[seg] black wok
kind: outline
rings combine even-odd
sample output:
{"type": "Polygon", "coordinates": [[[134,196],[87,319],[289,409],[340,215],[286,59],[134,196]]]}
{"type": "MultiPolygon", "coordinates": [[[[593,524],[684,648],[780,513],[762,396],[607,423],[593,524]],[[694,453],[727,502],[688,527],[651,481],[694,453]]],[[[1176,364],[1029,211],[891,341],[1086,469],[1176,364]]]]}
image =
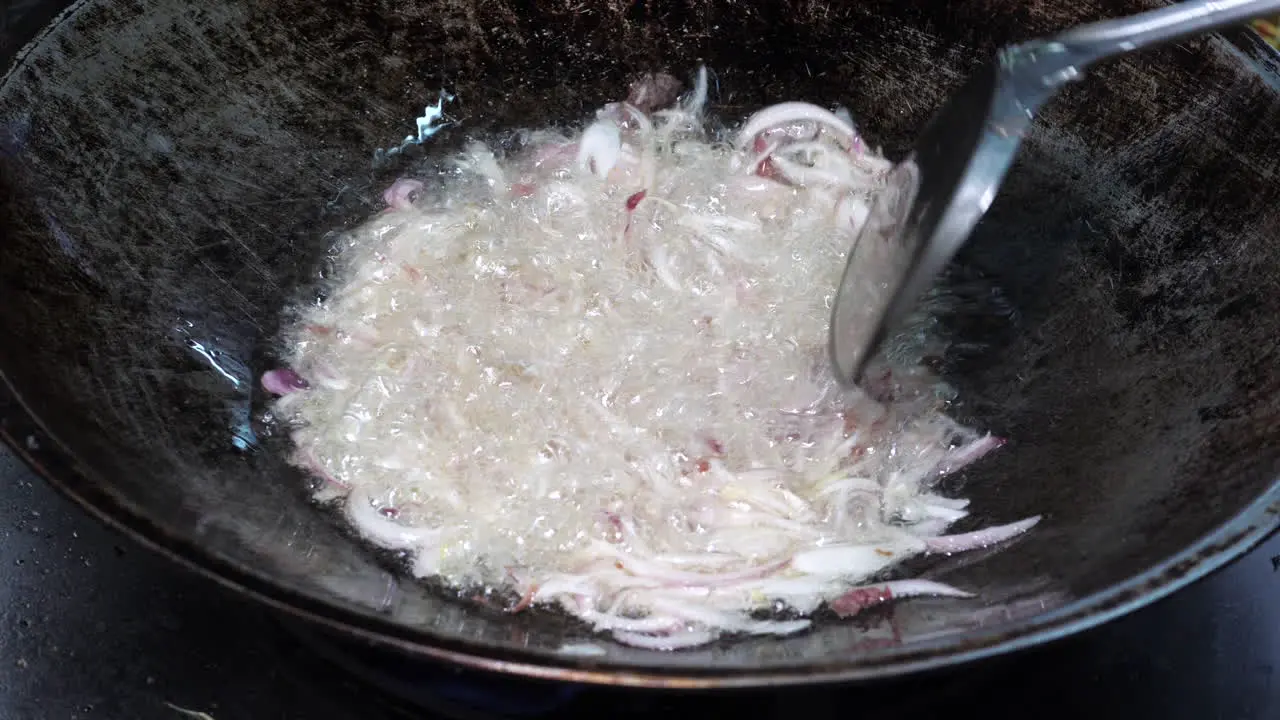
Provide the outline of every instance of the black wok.
{"type": "Polygon", "coordinates": [[[961,417],[1014,438],[1013,443],[960,479],[983,524],[1045,513],[1041,527],[1006,551],[913,568],[981,594],[976,600],[915,600],[854,623],[829,619],[799,638],[743,640],[670,655],[613,645],[548,612],[503,616],[406,580],[306,500],[303,477],[284,462],[284,442],[256,422],[265,400],[254,379],[271,365],[283,307],[305,296],[319,276],[332,232],[376,211],[381,188],[424,156],[415,150],[374,167],[373,151],[399,141],[442,86],[457,92],[460,126],[439,136],[433,153],[494,129],[578,120],[597,105],[619,97],[633,73],[657,67],[685,75],[704,60],[717,72],[719,113],[730,121],[765,103],[794,98],[848,106],[872,140],[899,154],[949,89],[1000,44],[1143,7],[1145,3],[1020,0],[805,2],[440,2],[433,0],[85,0],[55,18],[62,2],[39,2],[48,29],[7,28],[1,49],[16,60],[0,92],[0,434],[50,480],[88,509],[148,544],[281,611],[414,654],[507,672],[592,682],[685,687],[770,684],[878,677],[1004,652],[1078,631],[1158,598],[1238,556],[1280,524],[1280,152],[1280,76],[1260,43],[1241,36],[1207,38],[1107,66],[1050,106],[989,215],[947,280],[971,301],[941,322],[957,341],[940,365],[961,391],[961,417]],[[585,641],[604,649],[597,657],[565,652],[585,641]]]}

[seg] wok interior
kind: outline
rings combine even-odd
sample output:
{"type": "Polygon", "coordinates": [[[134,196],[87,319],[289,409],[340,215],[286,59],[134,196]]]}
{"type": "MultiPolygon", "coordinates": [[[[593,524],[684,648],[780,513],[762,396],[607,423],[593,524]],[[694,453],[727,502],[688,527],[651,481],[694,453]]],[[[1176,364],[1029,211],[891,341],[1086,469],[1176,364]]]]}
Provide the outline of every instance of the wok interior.
{"type": "MultiPolygon", "coordinates": [[[[846,106],[872,141],[898,157],[949,89],[999,45],[1094,18],[1094,3],[878,1],[735,4],[696,0],[634,3],[233,0],[90,0],[36,44],[0,90],[0,370],[34,414],[75,457],[80,471],[61,478],[78,492],[154,524],[171,546],[284,588],[284,600],[332,615],[317,602],[398,623],[400,637],[469,652],[551,653],[591,636],[544,612],[509,617],[455,602],[398,576],[305,499],[304,478],[282,461],[287,444],[254,423],[266,402],[255,378],[270,366],[283,308],[312,291],[333,231],[378,211],[382,187],[425,157],[417,149],[375,169],[373,151],[399,142],[442,86],[455,92],[457,126],[428,149],[437,153],[472,133],[577,121],[599,104],[620,98],[634,72],[663,68],[685,77],[704,61],[716,72],[716,112],[729,123],[762,105],[792,98],[846,106]]],[[[1280,334],[1276,90],[1222,38],[1211,38],[1110,65],[1052,105],[951,279],[976,309],[942,318],[958,342],[945,367],[962,394],[961,418],[1006,435],[1014,442],[946,487],[973,498],[974,526],[1044,513],[1041,527],[1006,551],[953,558],[919,568],[929,576],[982,593],[977,600],[913,601],[866,623],[826,622],[800,637],[743,641],[663,656],[604,643],[601,663],[728,672],[804,666],[890,665],[906,652],[957,652],[969,630],[1002,626],[1113,586],[1175,555],[1273,490],[1280,449],[1280,375],[1273,339],[1280,334]]],[[[1144,7],[1127,1],[1106,8],[1112,14],[1144,7]]]]}

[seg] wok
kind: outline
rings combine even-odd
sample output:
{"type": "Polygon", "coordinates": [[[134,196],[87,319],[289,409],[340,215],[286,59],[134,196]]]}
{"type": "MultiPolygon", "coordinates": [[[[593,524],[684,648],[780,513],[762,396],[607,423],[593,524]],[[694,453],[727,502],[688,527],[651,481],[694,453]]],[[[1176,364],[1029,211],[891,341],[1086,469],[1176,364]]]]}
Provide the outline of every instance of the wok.
{"type": "Polygon", "coordinates": [[[947,283],[968,301],[939,322],[955,341],[940,366],[960,392],[959,417],[1014,440],[946,488],[973,497],[977,525],[1045,513],[1041,527],[1003,551],[922,564],[909,570],[980,592],[974,600],[913,600],[854,622],[825,619],[811,632],[793,638],[737,640],[672,655],[621,647],[547,611],[504,616],[402,577],[393,561],[354,542],[338,521],[307,502],[306,480],[284,460],[287,441],[258,422],[266,400],[255,379],[273,365],[283,308],[315,291],[334,232],[378,210],[381,191],[393,178],[472,134],[582,118],[597,105],[621,97],[635,72],[662,68],[686,76],[704,60],[716,72],[718,114],[733,122],[762,104],[793,98],[848,106],[872,141],[898,156],[949,90],[999,45],[1147,6],[1140,2],[861,0],[857,2],[611,2],[235,0],[88,0],[36,3],[43,24],[5,30],[11,65],[0,93],[0,430],[38,471],[87,509],[147,544],[284,613],[411,654],[510,673],[590,682],[688,687],[761,685],[881,677],[1000,653],[1073,633],[1152,601],[1240,555],[1280,524],[1280,182],[1280,74],[1261,44],[1243,35],[1205,38],[1105,66],[1048,108],[973,242],[949,271],[947,283]],[[456,93],[456,127],[387,162],[373,163],[374,150],[396,144],[443,86],[456,93]]]}

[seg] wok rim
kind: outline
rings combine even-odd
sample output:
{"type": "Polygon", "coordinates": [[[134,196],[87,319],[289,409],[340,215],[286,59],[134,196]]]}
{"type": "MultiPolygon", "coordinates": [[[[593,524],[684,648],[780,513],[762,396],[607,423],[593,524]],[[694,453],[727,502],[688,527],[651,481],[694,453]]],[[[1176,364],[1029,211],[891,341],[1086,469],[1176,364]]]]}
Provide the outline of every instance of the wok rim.
{"type": "Polygon", "coordinates": [[[869,653],[850,659],[762,669],[636,667],[563,654],[484,646],[419,630],[307,595],[208,551],[139,513],[79,469],[75,455],[46,427],[0,371],[0,441],[54,489],[97,520],[143,546],[245,598],[291,618],[414,657],[470,669],[533,679],[603,686],[680,690],[705,690],[795,686],[882,680],[960,665],[1049,643],[1088,630],[1151,604],[1216,571],[1247,553],[1280,529],[1280,478],[1233,518],[1173,556],[1117,585],[1077,598],[1057,609],[987,629],[964,631],[928,641],[913,652],[869,653]]]}
{"type": "MultiPolygon", "coordinates": [[[[455,664],[464,668],[541,680],[618,687],[678,690],[709,690],[784,687],[883,680],[966,664],[1061,640],[1139,610],[1215,572],[1253,550],[1280,529],[1280,473],[1260,495],[1229,520],[1170,557],[1123,582],[1073,600],[1056,609],[984,630],[970,630],[927,640],[912,652],[873,652],[830,661],[761,669],[640,667],[600,662],[592,658],[483,645],[426,632],[307,595],[205,550],[130,508],[125,500],[81,469],[87,467],[46,426],[0,369],[0,440],[32,471],[87,514],[140,545],[242,597],[305,624],[426,660],[455,664]]],[[[17,37],[31,37],[0,57],[0,86],[41,40],[80,8],[86,0],[66,0],[54,13],[27,19],[35,32],[18,30],[17,37]]],[[[1248,29],[1219,31],[1264,80],[1280,89],[1280,54],[1248,29]]]]}

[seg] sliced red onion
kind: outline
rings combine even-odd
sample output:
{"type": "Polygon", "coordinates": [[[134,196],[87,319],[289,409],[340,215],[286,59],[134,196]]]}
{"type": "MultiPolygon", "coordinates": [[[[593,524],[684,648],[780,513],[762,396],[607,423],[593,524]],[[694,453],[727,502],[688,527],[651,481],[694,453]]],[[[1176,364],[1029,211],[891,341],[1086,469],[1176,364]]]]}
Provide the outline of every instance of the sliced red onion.
{"type": "Polygon", "coordinates": [[[949,451],[939,464],[937,471],[939,475],[945,475],[959,470],[975,462],[993,450],[998,448],[1005,444],[1005,439],[988,434],[983,437],[949,451]]]}
{"type": "Polygon", "coordinates": [[[779,176],[770,159],[779,147],[778,141],[770,142],[762,136],[755,141],[755,154],[745,167],[748,173],[770,180],[778,180],[779,176]]]}
{"type": "Polygon", "coordinates": [[[967,498],[952,498],[930,493],[919,496],[921,501],[930,506],[934,506],[948,508],[958,510],[963,510],[969,507],[971,501],[967,498]]]}
{"type": "Polygon", "coordinates": [[[384,201],[393,210],[406,210],[412,207],[412,202],[416,194],[426,186],[420,181],[407,178],[399,178],[383,194],[384,201]]]}
{"type": "Polygon", "coordinates": [[[296,457],[295,462],[301,465],[315,476],[328,483],[339,488],[346,490],[350,490],[350,485],[334,476],[328,472],[309,449],[300,449],[296,457]]]}
{"type": "Polygon", "coordinates": [[[646,195],[646,190],[640,190],[627,198],[626,203],[626,210],[629,212],[633,212],[644,199],[646,195]]]}
{"type": "Polygon", "coordinates": [[[812,626],[812,621],[805,619],[788,621],[753,621],[745,624],[739,630],[754,635],[776,635],[781,636],[790,635],[807,629],[812,626]]]}
{"type": "Polygon", "coordinates": [[[591,124],[583,133],[578,148],[577,161],[582,168],[588,169],[600,177],[606,177],[618,162],[622,151],[621,135],[618,126],[612,122],[600,120],[591,124]]]}
{"type": "MultiPolygon", "coordinates": [[[[864,140],[856,133],[854,139],[849,149],[850,155],[859,156],[865,154],[867,150],[864,140]]],[[[856,126],[853,120],[852,115],[847,108],[842,106],[835,109],[834,114],[846,122],[850,127],[854,127],[856,132],[856,126]]]]}
{"type": "Polygon", "coordinates": [[[796,554],[790,563],[796,571],[817,575],[853,577],[867,577],[914,554],[923,551],[924,547],[903,547],[896,543],[887,543],[883,545],[854,545],[832,546],[814,549],[796,554]]]}
{"type": "Polygon", "coordinates": [[[621,127],[626,126],[628,119],[632,120],[641,134],[650,134],[653,130],[653,124],[644,111],[628,102],[608,104],[597,113],[597,118],[611,120],[621,127]]]}
{"type": "Polygon", "coordinates": [[[706,66],[701,66],[698,71],[693,89],[688,93],[680,104],[681,110],[696,116],[701,114],[707,100],[709,87],[709,76],[706,66]]]}
{"type": "MultiPolygon", "coordinates": [[[[946,426],[901,445],[902,456],[911,458],[887,505],[915,511],[897,520],[865,493],[883,497],[886,490],[873,480],[881,457],[871,450],[886,432],[884,418],[833,416],[808,420],[835,391],[804,379],[778,401],[788,419],[778,430],[778,448],[742,468],[715,437],[680,432],[681,461],[670,461],[664,442],[638,452],[634,462],[662,497],[658,516],[642,516],[666,533],[669,517],[675,529],[708,530],[705,547],[684,548],[685,554],[657,554],[667,549],[664,534],[637,533],[638,518],[617,514],[627,503],[609,501],[595,532],[613,543],[593,539],[592,552],[567,559],[570,575],[516,568],[505,583],[519,598],[511,613],[545,601],[558,605],[624,643],[659,651],[707,644],[726,633],[786,634],[807,628],[809,621],[755,621],[749,613],[765,601],[783,603],[801,614],[816,610],[826,599],[838,614],[852,614],[877,603],[914,595],[969,595],[952,587],[929,581],[903,581],[848,587],[917,553],[957,551],[1007,539],[1027,529],[1011,526],[936,538],[966,512],[960,502],[917,495],[920,483],[976,460],[1001,442],[988,436],[948,451],[943,441],[959,430],[946,426]],[[786,489],[791,475],[802,473],[823,488],[812,506],[786,489]],[[695,504],[677,495],[677,486],[706,491],[695,504]],[[865,534],[852,529],[864,520],[870,526],[865,534]],[[737,496],[712,494],[733,487],[737,496]],[[811,453],[797,449],[812,444],[821,449],[811,453]],[[713,517],[700,529],[693,520],[713,517]]],[[[575,143],[547,133],[530,135],[530,158],[519,159],[508,176],[487,149],[465,166],[481,173],[512,210],[538,209],[541,204],[514,198],[534,196],[572,207],[594,207],[601,182],[573,170],[576,161],[624,191],[627,229],[638,206],[672,212],[674,224],[691,229],[705,247],[708,267],[725,278],[725,296],[712,299],[735,313],[753,312],[761,301],[728,260],[742,257],[750,247],[736,233],[754,231],[787,208],[796,183],[820,185],[812,206],[852,231],[864,222],[868,205],[859,199],[879,178],[876,153],[860,156],[864,146],[848,111],[830,112],[806,103],[785,103],[762,110],[746,121],[739,141],[752,150],[731,157],[728,198],[749,212],[685,213],[654,180],[659,153],[651,128],[694,128],[708,88],[704,69],[692,93],[679,107],[647,114],[660,89],[633,85],[628,101],[607,105],[575,143]],[[842,192],[851,183],[860,194],[842,192]]],[[[347,489],[314,461],[315,473],[331,482],[329,497],[342,497],[356,531],[379,546],[412,550],[414,575],[434,575],[440,570],[445,531],[411,526],[408,505],[380,508],[362,479],[347,489]]],[[[317,394],[360,383],[344,361],[342,375],[315,357],[296,365],[315,389],[306,395],[296,392],[309,384],[293,371],[274,371],[260,380],[271,392],[296,394],[280,402],[310,407],[317,394]]],[[[399,252],[377,252],[361,280],[427,280],[418,266],[401,262],[399,252]]],[[[517,277],[499,280],[498,287],[508,303],[558,292],[552,283],[517,277]]],[[[626,250],[645,258],[665,284],[680,290],[682,281],[665,254],[634,242],[626,250]]],[[[424,183],[402,177],[383,193],[390,211],[409,210],[424,183]]],[[[751,355],[725,360],[716,388],[751,379],[751,355]]],[[[345,345],[378,345],[384,338],[349,323],[330,332],[345,345]]],[[[464,430],[461,415],[448,397],[433,400],[427,411],[464,430]]],[[[376,465],[402,474],[411,470],[411,462],[379,453],[376,465]]],[[[536,476],[532,495],[546,497],[549,474],[536,476]]],[[[905,380],[884,376],[886,397],[905,380]]],[[[611,427],[630,429],[621,419],[604,412],[611,427]]],[[[460,509],[462,496],[450,490],[447,503],[460,509]]],[[[882,416],[888,410],[861,398],[882,416]]],[[[616,213],[616,200],[599,210],[616,213]]]]}
{"type": "Polygon", "coordinates": [[[849,617],[875,605],[894,599],[921,596],[937,596],[966,598],[974,595],[949,585],[927,580],[902,580],[852,588],[845,594],[828,603],[828,607],[840,617],[849,617]]]}
{"type": "Polygon", "coordinates": [[[966,510],[958,509],[942,505],[925,504],[922,508],[923,513],[931,517],[941,519],[950,522],[956,522],[970,515],[966,510]]]}
{"type": "Polygon", "coordinates": [[[794,143],[809,143],[819,136],[821,129],[820,124],[807,120],[802,120],[794,122],[789,122],[764,131],[758,136],[768,142],[772,142],[782,145],[790,145],[794,143]]]}
{"type": "Polygon", "coordinates": [[[674,565],[681,565],[710,566],[730,564],[741,560],[738,555],[727,553],[715,553],[709,552],[696,554],[675,554],[661,555],[654,558],[656,562],[674,565]]]}
{"type": "Polygon", "coordinates": [[[739,625],[747,624],[743,615],[737,612],[727,612],[708,606],[700,599],[687,599],[658,594],[662,591],[652,591],[642,594],[645,599],[644,604],[652,608],[655,612],[706,627],[724,629],[732,631],[739,629],[739,625]]]}
{"type": "Polygon", "coordinates": [[[911,530],[912,534],[922,538],[935,537],[943,535],[955,521],[935,517],[923,520],[912,525],[911,530]]]}
{"type": "Polygon", "coordinates": [[[653,562],[615,551],[615,556],[623,569],[638,577],[655,580],[668,585],[682,586],[712,587],[729,585],[772,575],[787,566],[789,560],[778,561],[743,570],[723,573],[706,573],[692,572],[665,567],[653,562]]]}
{"type": "Polygon", "coordinates": [[[892,590],[886,586],[868,586],[851,589],[843,595],[829,602],[828,607],[840,617],[849,617],[857,614],[869,607],[891,600],[894,596],[892,590]]]}
{"type": "Polygon", "coordinates": [[[597,588],[587,576],[567,576],[561,575],[545,579],[538,585],[538,589],[535,594],[535,601],[548,600],[559,596],[597,595],[597,588]]]}
{"type": "Polygon", "coordinates": [[[627,102],[645,113],[669,106],[675,102],[683,88],[683,83],[678,79],[666,73],[649,73],[638,78],[630,84],[627,102]]]}
{"type": "Polygon", "coordinates": [[[335,371],[327,363],[321,362],[317,362],[308,372],[319,386],[332,390],[344,390],[350,387],[350,382],[344,378],[337,375],[335,371]]]}
{"type": "Polygon", "coordinates": [[[949,554],[982,548],[999,543],[1020,535],[1036,525],[1042,516],[1034,516],[1017,522],[966,533],[933,537],[925,540],[928,552],[949,554]]]}
{"type": "Polygon", "coordinates": [[[737,142],[738,146],[744,149],[751,146],[757,135],[780,126],[807,121],[818,123],[833,130],[848,144],[852,144],[858,136],[853,126],[834,113],[813,104],[801,102],[784,102],[767,107],[757,112],[749,118],[738,133],[737,142]]]}
{"type": "Polygon", "coordinates": [[[870,201],[856,194],[846,193],[838,202],[836,208],[836,216],[837,226],[842,229],[848,229],[855,233],[859,231],[865,223],[870,213],[870,201]]]}
{"type": "Polygon", "coordinates": [[[283,368],[266,371],[261,378],[261,385],[268,392],[278,396],[283,396],[291,393],[309,388],[308,382],[291,369],[283,368]]]}
{"type": "Polygon", "coordinates": [[[442,534],[439,530],[403,525],[382,515],[372,503],[367,491],[359,489],[349,495],[346,505],[347,513],[353,524],[361,533],[363,537],[380,546],[392,549],[417,548],[433,545],[438,541],[442,534]]]}
{"type": "Polygon", "coordinates": [[[557,166],[572,161],[579,152],[579,142],[571,142],[573,143],[553,144],[539,147],[536,152],[534,162],[537,167],[546,164],[557,166]]]}
{"type": "Polygon", "coordinates": [[[701,630],[695,630],[665,635],[654,635],[621,631],[614,631],[613,636],[618,642],[634,647],[652,650],[670,651],[704,645],[713,641],[716,636],[709,632],[701,630]]]}
{"type": "Polygon", "coordinates": [[[822,186],[839,187],[851,185],[848,179],[830,171],[805,165],[785,158],[775,152],[769,159],[773,169],[779,176],[790,184],[805,187],[818,187],[822,186]]]}

